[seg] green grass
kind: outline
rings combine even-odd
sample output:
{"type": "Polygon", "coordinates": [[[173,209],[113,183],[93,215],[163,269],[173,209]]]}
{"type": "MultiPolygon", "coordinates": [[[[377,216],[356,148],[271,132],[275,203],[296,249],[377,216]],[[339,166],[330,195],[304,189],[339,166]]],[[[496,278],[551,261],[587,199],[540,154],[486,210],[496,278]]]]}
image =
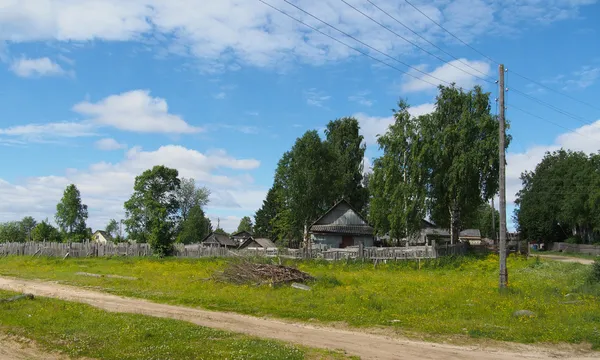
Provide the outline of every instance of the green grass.
{"type": "Polygon", "coordinates": [[[577,253],[568,252],[548,251],[531,251],[532,256],[539,255],[549,255],[558,256],[573,257],[585,259],[596,260],[600,260],[600,256],[587,254],[577,253]]]}
{"type": "Polygon", "coordinates": [[[372,264],[312,262],[298,263],[298,267],[318,278],[311,291],[302,291],[285,286],[277,288],[225,284],[204,280],[226,265],[226,259],[179,260],[175,259],[58,259],[15,257],[0,259],[0,275],[55,280],[74,285],[91,287],[116,294],[150,299],[154,301],[224,311],[231,311],[259,316],[270,316],[304,321],[343,322],[352,327],[386,327],[434,340],[455,335],[528,343],[538,342],[561,343],[590,343],[596,348],[600,347],[600,286],[587,284],[592,267],[579,264],[509,257],[509,291],[501,293],[497,290],[498,278],[498,260],[494,255],[484,258],[441,259],[421,263],[420,271],[415,262],[403,262],[380,265],[375,270],[372,264]],[[103,274],[114,274],[138,277],[136,281],[108,278],[94,278],[75,275],[79,271],[103,274]],[[512,317],[514,310],[533,310],[538,316],[530,319],[512,317]]]}
{"type": "MultiPolygon", "coordinates": [[[[196,326],[187,322],[130,314],[111,313],[82,304],[44,298],[36,298],[32,300],[23,300],[7,303],[0,303],[0,333],[31,339],[46,350],[57,350],[74,357],[89,357],[101,359],[281,359],[345,359],[342,354],[303,348],[282,343],[196,326]]],[[[0,290],[0,298],[5,298],[15,294],[0,290]]]]}

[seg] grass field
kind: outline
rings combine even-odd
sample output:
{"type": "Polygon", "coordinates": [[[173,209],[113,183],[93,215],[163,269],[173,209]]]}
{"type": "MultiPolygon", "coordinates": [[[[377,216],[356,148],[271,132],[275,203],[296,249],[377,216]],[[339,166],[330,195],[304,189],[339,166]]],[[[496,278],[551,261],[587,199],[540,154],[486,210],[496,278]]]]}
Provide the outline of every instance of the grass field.
{"type": "Polygon", "coordinates": [[[596,260],[600,259],[600,256],[578,253],[567,252],[549,251],[533,251],[531,252],[533,256],[538,255],[549,255],[560,256],[573,257],[585,259],[596,260]]]}
{"type": "MultiPolygon", "coordinates": [[[[0,333],[31,339],[46,350],[57,350],[73,357],[89,357],[103,359],[288,359],[347,359],[342,354],[305,348],[202,327],[180,321],[129,314],[120,314],[102,311],[87,305],[44,298],[36,298],[32,300],[22,300],[9,303],[0,303],[0,333]]],[[[0,298],[6,298],[15,294],[0,290],[0,298]]]]}
{"type": "Polygon", "coordinates": [[[600,286],[586,283],[592,267],[586,265],[510,257],[509,262],[509,290],[501,294],[497,289],[498,257],[491,256],[484,258],[442,259],[421,263],[421,269],[414,261],[380,265],[375,270],[372,264],[311,262],[298,264],[299,268],[319,278],[308,292],[287,287],[273,288],[266,286],[238,286],[205,280],[226,265],[226,259],[175,260],[129,259],[56,259],[21,257],[0,258],[0,275],[55,280],[74,285],[91,287],[116,294],[150,299],[154,301],[262,316],[271,316],[296,320],[344,323],[353,327],[388,327],[409,335],[433,340],[457,335],[527,343],[539,342],[560,343],[590,343],[596,348],[600,348],[600,286]],[[140,280],[131,280],[78,276],[76,272],[133,276],[140,280]],[[517,310],[532,310],[538,315],[534,318],[517,318],[511,315],[517,310]]]}

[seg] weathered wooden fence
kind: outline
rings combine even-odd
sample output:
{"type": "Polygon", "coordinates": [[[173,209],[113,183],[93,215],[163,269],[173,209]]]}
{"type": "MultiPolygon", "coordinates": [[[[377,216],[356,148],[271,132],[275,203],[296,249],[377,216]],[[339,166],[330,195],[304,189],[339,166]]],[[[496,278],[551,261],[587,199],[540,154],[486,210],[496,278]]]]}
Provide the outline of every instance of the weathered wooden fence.
{"type": "MultiPolygon", "coordinates": [[[[301,259],[305,258],[322,259],[333,261],[349,259],[382,260],[402,260],[436,258],[441,256],[464,255],[468,249],[464,244],[437,246],[426,246],[381,248],[371,247],[367,248],[355,247],[340,249],[330,249],[326,250],[316,249],[309,250],[303,249],[286,249],[272,248],[264,250],[232,250],[224,248],[205,247],[198,244],[190,245],[176,244],[173,256],[184,258],[221,257],[244,257],[255,256],[274,257],[278,256],[288,258],[301,259]]],[[[25,243],[0,243],[0,256],[11,255],[45,256],[56,257],[106,257],[110,256],[143,257],[152,256],[152,250],[148,244],[113,243],[101,244],[89,242],[83,243],[69,243],[27,242],[25,243]]]]}
{"type": "Polygon", "coordinates": [[[596,245],[579,244],[559,243],[553,243],[551,250],[553,251],[564,252],[579,253],[593,255],[600,256],[600,246],[596,245]]]}

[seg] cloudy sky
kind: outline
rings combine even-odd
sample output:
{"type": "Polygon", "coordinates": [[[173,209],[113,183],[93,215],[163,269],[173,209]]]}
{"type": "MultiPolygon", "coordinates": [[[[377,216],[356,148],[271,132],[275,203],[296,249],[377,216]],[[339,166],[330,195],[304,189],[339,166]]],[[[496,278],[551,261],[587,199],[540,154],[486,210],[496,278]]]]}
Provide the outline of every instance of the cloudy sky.
{"type": "Polygon", "coordinates": [[[321,128],[330,120],[351,114],[359,118],[368,146],[367,161],[378,155],[375,138],[391,123],[391,112],[400,97],[408,100],[415,115],[432,111],[436,84],[454,82],[466,88],[479,83],[496,98],[497,61],[507,65],[507,115],[513,140],[508,156],[508,201],[513,202],[521,171],[533,168],[546,151],[564,147],[593,153],[599,149],[600,131],[598,94],[600,89],[600,7],[595,0],[439,0],[435,1],[351,0],[264,0],[275,8],[257,0],[0,0],[0,221],[15,220],[27,215],[51,219],[66,184],[76,183],[90,211],[89,225],[103,228],[109,219],[123,217],[122,203],[131,195],[134,177],[157,163],[177,168],[182,176],[193,177],[214,192],[207,212],[227,230],[233,230],[242,216],[255,213],[271,184],[276,161],[306,129],[321,128]],[[279,13],[276,9],[282,10],[310,27],[279,13]],[[518,75],[524,75],[544,86],[535,85],[518,75]],[[568,94],[570,98],[551,91],[546,87],[568,94]],[[326,23],[353,37],[349,38],[326,23]]]}

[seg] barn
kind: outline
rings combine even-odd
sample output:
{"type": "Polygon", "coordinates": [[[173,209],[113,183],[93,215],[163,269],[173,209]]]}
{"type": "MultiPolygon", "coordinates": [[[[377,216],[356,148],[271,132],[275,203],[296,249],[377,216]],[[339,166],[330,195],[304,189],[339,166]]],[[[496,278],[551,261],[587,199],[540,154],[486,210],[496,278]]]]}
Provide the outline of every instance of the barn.
{"type": "Polygon", "coordinates": [[[248,239],[252,237],[252,234],[249,232],[244,230],[235,233],[231,235],[231,239],[235,241],[236,243],[240,245],[242,244],[248,239]]]}
{"type": "Polygon", "coordinates": [[[369,224],[367,220],[344,199],[338,202],[310,226],[309,234],[314,245],[332,248],[343,248],[351,246],[357,246],[361,244],[366,247],[373,246],[374,240],[374,229],[369,224]]]}
{"type": "Polygon", "coordinates": [[[218,247],[233,248],[237,248],[238,244],[226,235],[212,232],[202,240],[201,245],[207,247],[218,247]]]}
{"type": "Polygon", "coordinates": [[[249,237],[251,238],[247,238],[240,246],[239,249],[253,249],[251,250],[258,249],[269,249],[276,248],[276,246],[270,239],[264,238],[255,238],[249,237]]]}

